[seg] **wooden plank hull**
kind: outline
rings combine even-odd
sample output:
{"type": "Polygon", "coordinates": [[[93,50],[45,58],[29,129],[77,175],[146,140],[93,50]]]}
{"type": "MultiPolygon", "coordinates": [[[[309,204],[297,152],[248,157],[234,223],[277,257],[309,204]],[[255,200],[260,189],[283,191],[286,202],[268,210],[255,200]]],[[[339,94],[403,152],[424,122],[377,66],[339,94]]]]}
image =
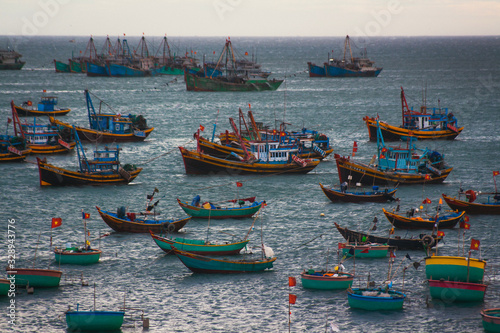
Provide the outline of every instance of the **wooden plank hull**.
{"type": "Polygon", "coordinates": [[[67,153],[74,149],[76,145],[76,142],[71,142],[70,144],[69,142],[70,147],[69,149],[59,144],[27,144],[27,146],[31,149],[31,153],[34,154],[62,154],[67,153]]]}
{"type": "Polygon", "coordinates": [[[207,209],[202,207],[197,207],[189,205],[188,203],[182,202],[178,199],[177,200],[179,205],[186,213],[194,218],[218,219],[237,218],[243,218],[250,217],[257,213],[261,207],[264,201],[259,202],[255,202],[253,205],[240,207],[230,208],[211,209],[207,209]]]}
{"type": "MultiPolygon", "coordinates": [[[[405,217],[388,211],[383,208],[384,214],[391,224],[397,228],[406,229],[422,229],[433,230],[435,227],[436,221],[434,217],[405,217]]],[[[460,212],[449,213],[438,217],[438,229],[442,229],[451,228],[455,227],[458,222],[464,218],[465,210],[460,212]]]]}
{"type": "Polygon", "coordinates": [[[31,108],[26,108],[19,106],[14,105],[14,107],[16,111],[19,116],[32,116],[36,117],[41,116],[61,116],[65,115],[71,111],[69,108],[57,110],[49,111],[42,111],[37,109],[31,108]]]}
{"type": "Polygon", "coordinates": [[[93,264],[98,262],[102,253],[102,251],[94,249],[90,250],[85,250],[78,252],[67,251],[60,249],[54,249],[55,259],[58,264],[65,264],[86,265],[93,264]]]}
{"type": "Polygon", "coordinates": [[[303,287],[308,289],[331,290],[344,290],[349,288],[352,286],[354,275],[349,273],[320,272],[317,271],[313,273],[305,272],[301,273],[301,281],[303,287]]]}
{"type": "Polygon", "coordinates": [[[26,268],[15,268],[7,271],[7,275],[15,275],[15,284],[18,286],[25,286],[29,284],[30,287],[41,288],[45,288],[58,287],[60,283],[62,272],[57,270],[44,269],[26,268]]]}
{"type": "Polygon", "coordinates": [[[142,170],[142,168],[138,168],[128,173],[132,176],[128,180],[118,173],[106,174],[87,174],[76,171],[73,171],[57,167],[48,163],[37,157],[38,168],[39,170],[40,186],[69,186],[92,185],[126,184],[134,180],[142,170]]]}
{"type": "Polygon", "coordinates": [[[324,186],[320,182],[320,186],[326,196],[333,202],[349,202],[353,203],[374,202],[378,202],[380,203],[395,200],[394,195],[397,189],[393,189],[384,191],[378,191],[381,193],[367,192],[343,192],[339,190],[328,188],[324,186]]]}
{"type": "Polygon", "coordinates": [[[496,215],[500,214],[500,202],[485,203],[473,202],[471,203],[466,201],[453,198],[442,193],[443,198],[450,208],[454,210],[464,211],[468,214],[485,214],[496,215]]]}
{"type": "Polygon", "coordinates": [[[348,291],[348,302],[351,308],[367,310],[372,311],[376,311],[399,310],[403,308],[403,305],[406,295],[402,293],[393,290],[385,291],[378,289],[352,288],[354,289],[348,291]],[[377,294],[377,296],[368,296],[377,294]]]}
{"type": "Polygon", "coordinates": [[[294,163],[281,164],[267,163],[250,163],[226,160],[215,157],[202,153],[193,151],[189,151],[182,147],[179,147],[183,158],[186,172],[186,174],[224,174],[237,175],[260,174],[304,174],[309,172],[315,168],[319,163],[319,160],[313,160],[307,163],[305,167],[300,166],[294,163]]]}
{"type": "Polygon", "coordinates": [[[174,239],[176,240],[161,237],[153,234],[150,234],[155,242],[164,252],[173,254],[172,246],[179,250],[201,255],[232,255],[240,253],[241,250],[246,247],[249,240],[234,243],[220,244],[191,244],[186,242],[182,240],[174,239]]]}
{"type": "Polygon", "coordinates": [[[247,273],[264,271],[264,270],[273,268],[273,263],[276,259],[276,257],[270,259],[258,260],[225,260],[212,258],[174,249],[174,252],[184,265],[192,271],[196,273],[221,273],[225,274],[230,273],[247,273]]]}
{"type": "MultiPolygon", "coordinates": [[[[408,138],[410,132],[415,139],[422,140],[454,140],[462,131],[464,127],[457,128],[457,131],[447,130],[411,130],[387,124],[387,123],[379,121],[380,130],[385,141],[399,141],[408,138]]],[[[368,129],[370,141],[377,142],[377,124],[376,119],[367,117],[364,118],[368,129]]]]}
{"type": "Polygon", "coordinates": [[[7,162],[20,162],[24,160],[31,152],[31,149],[26,149],[21,152],[21,155],[18,155],[10,152],[4,153],[0,153],[0,163],[7,162]]]}
{"type": "Polygon", "coordinates": [[[98,207],[96,207],[101,217],[106,224],[114,230],[119,232],[142,233],[149,233],[151,232],[156,233],[177,232],[184,227],[191,218],[192,217],[176,220],[150,220],[138,218],[132,221],[127,217],[120,218],[114,213],[103,211],[98,207]]]}
{"type": "Polygon", "coordinates": [[[284,80],[268,80],[248,81],[240,83],[227,82],[220,79],[214,78],[201,77],[185,72],[184,76],[186,84],[186,89],[189,91],[221,92],[227,92],[234,91],[232,92],[269,91],[276,91],[284,80]]]}
{"type": "Polygon", "coordinates": [[[335,154],[340,183],[346,182],[357,183],[361,183],[368,186],[375,184],[376,185],[399,184],[405,185],[420,184],[438,184],[443,182],[447,177],[453,168],[449,168],[442,170],[440,175],[429,173],[410,173],[404,172],[382,171],[373,166],[357,162],[345,157],[335,154]],[[430,176],[430,179],[426,179],[426,175],[430,176]],[[351,180],[349,180],[349,176],[353,176],[351,180]]]}
{"type": "Polygon", "coordinates": [[[478,283],[482,282],[483,280],[486,263],[485,261],[473,258],[446,256],[433,256],[425,258],[426,270],[426,278],[434,280],[459,281],[465,282],[478,283]]]}
{"type": "Polygon", "coordinates": [[[106,331],[119,331],[123,323],[125,312],[121,311],[66,311],[66,321],[69,332],[106,331]]]}
{"type": "Polygon", "coordinates": [[[482,321],[484,330],[488,332],[500,332],[500,309],[498,308],[490,308],[492,309],[487,309],[481,310],[482,321]]]}
{"type": "Polygon", "coordinates": [[[453,281],[433,280],[429,280],[429,288],[432,299],[440,299],[447,302],[483,302],[487,286],[479,283],[472,283],[453,281]]]}

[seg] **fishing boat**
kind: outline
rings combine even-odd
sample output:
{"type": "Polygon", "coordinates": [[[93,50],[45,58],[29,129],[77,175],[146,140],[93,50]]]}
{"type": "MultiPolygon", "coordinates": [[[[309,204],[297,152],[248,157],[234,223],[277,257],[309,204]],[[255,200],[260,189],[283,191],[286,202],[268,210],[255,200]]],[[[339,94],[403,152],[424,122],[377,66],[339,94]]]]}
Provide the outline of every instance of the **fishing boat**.
{"type": "Polygon", "coordinates": [[[338,189],[331,187],[326,187],[320,183],[319,185],[326,196],[333,202],[350,202],[354,203],[373,202],[381,202],[394,201],[395,199],[394,195],[398,188],[392,189],[388,189],[380,190],[378,186],[373,186],[371,190],[360,191],[362,190],[351,191],[347,190],[347,183],[341,185],[338,189]]]}
{"type": "MultiPolygon", "coordinates": [[[[448,108],[434,107],[427,107],[425,104],[421,106],[419,112],[409,108],[406,99],[403,88],[401,86],[402,122],[401,126],[391,125],[385,122],[379,121],[379,126],[385,141],[394,141],[407,140],[410,136],[418,140],[429,139],[435,139],[452,140],[461,133],[464,127],[458,127],[458,119],[450,112],[448,112],[448,108]]],[[[377,141],[377,122],[378,118],[365,116],[363,119],[366,123],[368,129],[370,141],[377,141]]]]}
{"type": "Polygon", "coordinates": [[[399,310],[403,308],[403,304],[406,297],[404,293],[392,289],[382,288],[353,288],[347,290],[349,307],[353,308],[374,311],[399,310]]]}
{"type": "Polygon", "coordinates": [[[367,185],[383,185],[388,183],[405,184],[433,184],[442,183],[453,169],[446,164],[443,154],[426,148],[422,149],[416,148],[411,139],[406,142],[406,147],[399,145],[398,147],[386,146],[379,127],[378,126],[377,145],[377,153],[368,164],[355,160],[348,156],[346,157],[335,154],[340,183],[349,182],[361,183],[367,185]]]}
{"type": "Polygon", "coordinates": [[[234,242],[215,243],[204,240],[181,238],[172,238],[162,237],[151,233],[152,238],[161,249],[167,253],[173,253],[173,248],[183,251],[201,255],[232,255],[240,253],[241,250],[246,247],[249,240],[246,240],[234,242]]]}
{"type": "Polygon", "coordinates": [[[328,55],[328,61],[324,63],[323,67],[314,64],[308,61],[309,76],[312,77],[377,77],[383,69],[380,67],[374,67],[375,62],[368,59],[365,49],[362,57],[353,57],[350,38],[347,34],[344,44],[344,51],[342,59],[336,59],[328,55]]]}
{"type": "Polygon", "coordinates": [[[469,257],[451,256],[441,256],[434,255],[425,258],[426,270],[426,278],[430,280],[460,281],[465,282],[482,283],[486,264],[486,261],[469,257]]]}
{"type": "Polygon", "coordinates": [[[71,73],[71,69],[69,63],[62,62],[55,59],[52,61],[54,62],[55,72],[58,73],[71,73]]]}
{"type": "Polygon", "coordinates": [[[434,247],[442,238],[441,236],[437,236],[421,234],[416,238],[402,238],[399,236],[391,236],[389,233],[388,236],[379,236],[361,232],[351,230],[341,226],[334,222],[335,225],[340,234],[349,242],[358,242],[360,243],[365,242],[386,244],[397,249],[418,250],[423,250],[434,247]]]}
{"type": "Polygon", "coordinates": [[[21,70],[24,65],[27,62],[21,61],[22,54],[19,53],[13,50],[7,49],[8,50],[2,49],[4,50],[0,50],[0,70],[21,70]]]}
{"type": "Polygon", "coordinates": [[[33,123],[21,122],[14,107],[13,102],[11,102],[15,135],[17,136],[24,137],[26,141],[26,146],[30,149],[32,154],[46,154],[65,153],[69,152],[75,148],[76,143],[73,139],[71,130],[67,129],[61,129],[55,126],[50,125],[37,122],[38,118],[34,118],[33,123]]]}
{"type": "Polygon", "coordinates": [[[226,200],[222,202],[212,203],[210,202],[200,203],[200,197],[198,194],[190,204],[177,199],[177,201],[180,206],[186,213],[186,214],[195,218],[223,219],[230,218],[243,218],[250,217],[257,213],[265,202],[266,201],[255,201],[255,197],[245,198],[226,200]],[[233,207],[221,205],[225,203],[233,203],[233,207]],[[249,202],[249,204],[245,204],[245,202],[249,202]]]}
{"type": "Polygon", "coordinates": [[[267,257],[260,259],[249,259],[233,260],[212,258],[188,252],[183,251],[173,248],[174,253],[188,269],[196,273],[221,273],[225,274],[230,273],[247,273],[263,271],[267,269],[271,269],[275,260],[278,258],[274,257],[267,257]]]}
{"type": "Polygon", "coordinates": [[[387,257],[389,250],[394,248],[386,244],[380,243],[369,243],[353,244],[349,242],[345,243],[338,242],[338,247],[341,251],[343,256],[350,257],[354,256],[357,258],[383,258],[387,257]]]}
{"type": "Polygon", "coordinates": [[[170,219],[161,219],[157,216],[143,215],[139,213],[127,212],[125,207],[119,207],[116,213],[102,210],[96,206],[96,208],[105,223],[114,230],[119,232],[142,233],[147,233],[151,232],[156,233],[170,233],[177,232],[184,227],[191,218],[190,216],[188,217],[176,220],[170,219]]]}
{"type": "Polygon", "coordinates": [[[67,327],[69,332],[107,331],[119,331],[124,321],[124,311],[80,311],[77,306],[77,310],[69,310],[65,312],[67,327]]]}
{"type": "Polygon", "coordinates": [[[56,270],[47,269],[29,268],[7,268],[7,275],[15,275],[15,282],[16,286],[21,286],[21,287],[29,285],[30,287],[41,288],[59,287],[60,281],[62,275],[62,271],[56,270]]]}
{"type": "Polygon", "coordinates": [[[447,204],[451,209],[464,211],[468,214],[487,214],[496,215],[500,214],[500,195],[497,193],[488,193],[494,196],[488,196],[486,200],[480,200],[483,202],[475,202],[477,195],[475,191],[471,190],[468,190],[462,194],[466,195],[464,200],[460,198],[460,192],[458,198],[449,196],[445,194],[441,194],[443,198],[447,204]]]}
{"type": "Polygon", "coordinates": [[[312,269],[304,270],[301,274],[301,278],[302,286],[307,289],[332,290],[344,290],[350,288],[352,285],[354,277],[354,274],[339,271],[337,266],[337,270],[324,270],[320,271],[312,269]]]}
{"type": "Polygon", "coordinates": [[[68,108],[60,108],[56,106],[58,103],[58,97],[54,96],[45,95],[45,89],[44,91],[44,95],[42,95],[40,100],[37,105],[34,105],[32,101],[28,100],[29,101],[24,102],[19,106],[15,105],[13,101],[11,101],[11,105],[16,111],[19,116],[60,116],[65,115],[72,110],[68,108]]]}
{"type": "Polygon", "coordinates": [[[22,161],[31,153],[31,149],[27,148],[27,144],[25,139],[21,136],[17,136],[7,135],[0,134],[0,163],[7,162],[15,162],[22,161]]]}
{"type": "Polygon", "coordinates": [[[7,296],[10,288],[10,280],[2,278],[0,278],[0,296],[7,296]]]}
{"type": "Polygon", "coordinates": [[[390,212],[382,208],[385,215],[389,221],[394,227],[404,229],[425,229],[432,230],[436,228],[436,223],[439,229],[453,228],[465,217],[465,211],[454,211],[443,214],[438,214],[430,215],[417,209],[413,209],[407,212],[406,216],[401,215],[394,212],[390,212]]]}
{"type": "Polygon", "coordinates": [[[439,299],[448,302],[479,302],[483,301],[487,286],[486,284],[477,283],[454,281],[437,280],[429,279],[429,286],[431,297],[435,299],[439,299]]]}
{"type": "Polygon", "coordinates": [[[500,332],[500,308],[491,308],[489,309],[485,309],[481,310],[481,314],[483,327],[485,331],[490,332],[500,332]]]}

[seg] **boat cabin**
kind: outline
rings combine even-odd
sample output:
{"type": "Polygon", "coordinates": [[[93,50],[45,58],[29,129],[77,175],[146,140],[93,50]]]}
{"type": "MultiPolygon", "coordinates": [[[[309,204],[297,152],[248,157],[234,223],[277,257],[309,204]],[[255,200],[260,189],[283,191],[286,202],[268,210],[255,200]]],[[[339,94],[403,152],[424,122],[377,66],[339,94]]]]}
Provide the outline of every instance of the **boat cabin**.
{"type": "Polygon", "coordinates": [[[266,163],[291,163],[291,155],[297,154],[298,150],[296,146],[284,146],[277,142],[252,142],[250,145],[250,154],[254,156],[256,159],[266,163]]]}
{"type": "Polygon", "coordinates": [[[413,111],[412,107],[409,112],[404,112],[403,123],[403,128],[409,129],[420,130],[445,130],[450,129],[455,130],[458,126],[457,120],[453,113],[448,113],[448,108],[428,108],[423,105],[419,111],[413,111]]]}
{"type": "Polygon", "coordinates": [[[35,124],[21,124],[21,127],[27,142],[27,143],[32,144],[42,144],[57,143],[59,137],[56,128],[50,125],[45,125],[39,124],[33,123],[35,124]]]}
{"type": "Polygon", "coordinates": [[[132,126],[132,122],[129,118],[113,114],[100,114],[96,115],[91,115],[90,120],[90,127],[93,129],[102,131],[109,132],[116,134],[127,134],[133,132],[132,126]]]}
{"type": "Polygon", "coordinates": [[[40,101],[38,103],[38,110],[41,111],[54,111],[58,109],[54,106],[56,106],[58,102],[58,98],[54,96],[42,96],[40,101]]]}
{"type": "Polygon", "coordinates": [[[80,167],[82,172],[89,173],[105,173],[109,171],[111,173],[118,171],[120,165],[119,158],[119,148],[114,149],[110,149],[106,146],[103,150],[98,150],[94,151],[94,160],[89,160],[84,156],[80,161],[80,167]]]}

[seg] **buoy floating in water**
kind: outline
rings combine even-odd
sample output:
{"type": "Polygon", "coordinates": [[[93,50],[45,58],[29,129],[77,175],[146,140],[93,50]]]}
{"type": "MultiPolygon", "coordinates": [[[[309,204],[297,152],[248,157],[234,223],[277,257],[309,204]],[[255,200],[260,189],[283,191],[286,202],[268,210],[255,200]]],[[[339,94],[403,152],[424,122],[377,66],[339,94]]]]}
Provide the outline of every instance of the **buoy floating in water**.
{"type": "Polygon", "coordinates": [[[320,216],[323,217],[326,215],[323,213],[321,213],[320,216]]]}

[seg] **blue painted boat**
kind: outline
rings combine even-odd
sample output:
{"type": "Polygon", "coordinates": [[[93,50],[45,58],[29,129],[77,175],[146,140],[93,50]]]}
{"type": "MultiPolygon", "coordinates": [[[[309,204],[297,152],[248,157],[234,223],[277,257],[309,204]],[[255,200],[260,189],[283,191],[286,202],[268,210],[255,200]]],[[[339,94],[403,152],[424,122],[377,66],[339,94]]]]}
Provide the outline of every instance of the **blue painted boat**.
{"type": "Polygon", "coordinates": [[[326,75],[325,69],[324,66],[319,66],[310,62],[306,63],[308,64],[309,76],[312,77],[325,77],[326,75]]]}
{"type": "Polygon", "coordinates": [[[404,293],[390,289],[374,288],[355,288],[347,290],[349,307],[353,308],[373,311],[394,310],[398,310],[402,309],[404,301],[406,297],[404,293]]]}
{"type": "Polygon", "coordinates": [[[16,136],[6,135],[0,134],[0,162],[15,162],[24,160],[31,152],[31,149],[27,148],[27,144],[25,138],[16,136]]]}
{"type": "Polygon", "coordinates": [[[88,62],[86,63],[87,71],[87,76],[91,77],[95,77],[108,76],[108,75],[105,64],[104,64],[97,62],[88,62]]]}
{"type": "Polygon", "coordinates": [[[81,311],[77,310],[70,310],[66,311],[66,321],[69,332],[106,331],[119,331],[123,323],[125,311],[81,311]]]}
{"type": "Polygon", "coordinates": [[[142,69],[135,67],[108,62],[106,65],[106,71],[108,76],[115,77],[142,77],[151,76],[151,70],[142,69]]]}

